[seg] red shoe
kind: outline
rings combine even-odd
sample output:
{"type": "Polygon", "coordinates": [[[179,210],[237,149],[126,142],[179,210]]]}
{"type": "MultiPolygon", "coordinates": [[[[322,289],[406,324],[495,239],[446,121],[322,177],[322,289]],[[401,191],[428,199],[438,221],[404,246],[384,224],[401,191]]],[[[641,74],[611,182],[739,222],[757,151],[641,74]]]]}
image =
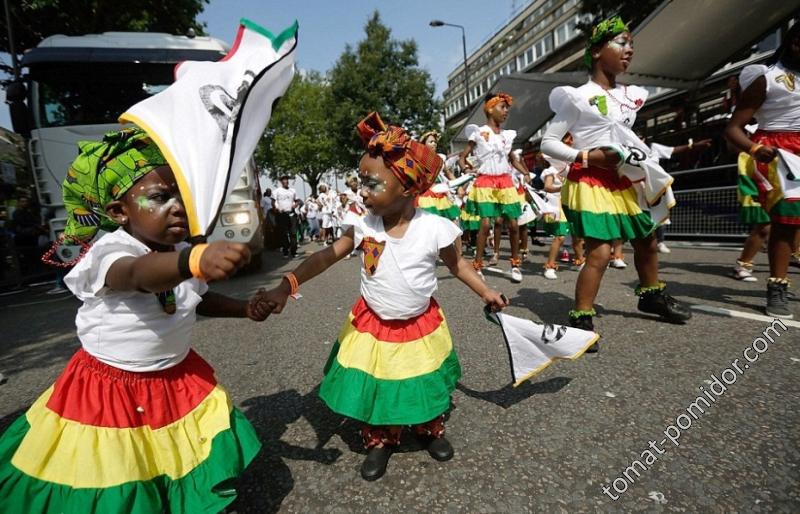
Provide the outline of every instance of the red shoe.
{"type": "Polygon", "coordinates": [[[567,250],[563,250],[561,254],[560,261],[561,262],[569,263],[570,261],[570,256],[568,251],[567,250]]]}

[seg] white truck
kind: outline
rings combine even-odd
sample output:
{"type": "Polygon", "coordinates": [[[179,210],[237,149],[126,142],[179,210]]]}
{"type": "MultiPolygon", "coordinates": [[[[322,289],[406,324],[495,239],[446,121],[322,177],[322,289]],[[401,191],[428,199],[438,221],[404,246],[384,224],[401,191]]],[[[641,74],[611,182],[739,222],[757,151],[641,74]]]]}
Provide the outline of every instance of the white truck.
{"type": "MultiPolygon", "coordinates": [[[[25,52],[21,65],[28,70],[25,76],[30,125],[28,152],[40,203],[54,215],[49,221],[51,236],[54,241],[63,231],[66,221],[66,212],[63,205],[61,188],[67,169],[76,156],[78,141],[100,139],[104,133],[118,129],[117,117],[133,104],[166,88],[174,79],[173,73],[176,63],[187,60],[220,60],[229,50],[225,43],[214,38],[178,36],[161,33],[108,32],[100,34],[73,36],[56,35],[46,38],[36,47],[25,52]]],[[[226,200],[210,241],[223,240],[248,244],[257,264],[264,246],[262,226],[265,218],[261,208],[261,190],[256,167],[252,159],[241,173],[236,187],[226,200]]],[[[62,245],[57,252],[62,261],[71,261],[76,250],[74,246],[62,245]]]]}

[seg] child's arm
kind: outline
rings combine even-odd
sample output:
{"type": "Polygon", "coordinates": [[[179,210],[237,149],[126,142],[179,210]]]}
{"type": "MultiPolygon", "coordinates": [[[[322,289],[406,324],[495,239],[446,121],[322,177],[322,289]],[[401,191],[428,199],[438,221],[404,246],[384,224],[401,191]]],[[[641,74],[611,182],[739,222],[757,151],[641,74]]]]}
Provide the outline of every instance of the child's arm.
{"type": "MultiPolygon", "coordinates": [[[[106,286],[117,291],[131,290],[158,293],[169,290],[192,276],[186,276],[179,270],[179,262],[182,252],[153,252],[140,257],[123,257],[115,261],[109,268],[105,278],[106,286]]],[[[203,277],[208,281],[225,279],[230,277],[240,268],[250,261],[250,252],[247,246],[239,243],[216,242],[209,244],[200,257],[199,267],[203,277]]]]}
{"type": "Polygon", "coordinates": [[[500,293],[489,288],[485,282],[478,276],[473,267],[462,258],[458,253],[453,244],[441,249],[439,255],[450,270],[453,275],[460,280],[482,298],[483,301],[492,308],[495,312],[503,309],[508,303],[506,299],[500,293]]]}
{"type": "Polygon", "coordinates": [[[469,171],[474,169],[472,165],[467,161],[467,157],[471,154],[475,146],[475,143],[471,141],[468,141],[466,146],[463,151],[459,155],[459,166],[464,172],[469,171]]]}
{"type": "MultiPolygon", "coordinates": [[[[330,246],[315,253],[306,259],[292,272],[297,280],[298,285],[306,282],[325,271],[331,266],[351,253],[354,248],[354,230],[351,226],[343,235],[330,246]]],[[[263,300],[275,306],[271,311],[276,314],[280,314],[291,292],[291,285],[285,277],[279,285],[262,295],[263,300]]]]}
{"type": "Polygon", "coordinates": [[[547,175],[544,179],[544,190],[549,193],[556,193],[561,190],[561,186],[554,186],[554,175],[547,175]]]}
{"type": "Polygon", "coordinates": [[[202,297],[202,301],[198,306],[196,310],[197,314],[212,317],[229,317],[242,318],[246,317],[256,321],[264,321],[272,311],[273,306],[263,300],[264,290],[260,290],[257,294],[248,301],[239,300],[217,293],[209,291],[202,297]]]}

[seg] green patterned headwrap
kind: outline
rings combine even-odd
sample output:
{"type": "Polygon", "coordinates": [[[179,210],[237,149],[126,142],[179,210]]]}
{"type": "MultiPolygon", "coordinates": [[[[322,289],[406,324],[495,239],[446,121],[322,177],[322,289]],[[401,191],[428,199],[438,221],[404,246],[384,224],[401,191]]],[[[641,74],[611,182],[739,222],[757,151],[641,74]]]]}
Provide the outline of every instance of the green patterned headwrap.
{"type": "Polygon", "coordinates": [[[106,134],[102,141],[83,141],[78,143],[80,153],[70,167],[63,185],[63,198],[68,217],[65,232],[66,236],[88,241],[101,229],[107,231],[114,231],[118,226],[106,213],[105,208],[111,201],[118,200],[132,187],[135,182],[154,169],[168,164],[156,144],[143,130],[137,127],[133,127],[106,134]]]}
{"type": "Polygon", "coordinates": [[[591,51],[592,47],[604,42],[624,32],[631,32],[628,26],[619,16],[615,16],[600,22],[593,27],[591,35],[587,42],[586,49],[584,55],[584,63],[590,70],[593,62],[591,51]]]}

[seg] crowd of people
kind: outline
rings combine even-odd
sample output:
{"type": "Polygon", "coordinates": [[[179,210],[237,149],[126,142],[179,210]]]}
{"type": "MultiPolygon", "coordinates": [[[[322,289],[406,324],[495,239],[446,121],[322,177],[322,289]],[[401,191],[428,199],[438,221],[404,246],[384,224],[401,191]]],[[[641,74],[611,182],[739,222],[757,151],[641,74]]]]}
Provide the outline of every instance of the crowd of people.
{"type": "MultiPolygon", "coordinates": [[[[377,112],[370,113],[356,125],[364,148],[357,178],[342,195],[322,185],[317,196],[301,204],[285,176],[264,202],[280,233],[284,256],[296,256],[300,217],[318,220],[321,245],[269,290],[260,289],[248,300],[233,299],[208,290],[207,282],[229,278],[250,259],[246,245],[223,242],[189,245],[187,215],[173,171],[152,138],[140,127],[109,133],[100,144],[85,145],[72,167],[81,172],[63,184],[70,217],[66,232],[89,246],[64,279],[81,304],[76,321],[81,347],[55,382],[0,438],[0,512],[219,512],[235,498],[230,485],[261,449],[256,432],[215,379],[213,369],[190,346],[195,315],[247,318],[257,322],[281,313],[304,284],[355,252],[360,261],[360,295],[345,320],[324,369],[319,395],[330,411],[359,421],[366,455],[359,472],[365,480],[381,479],[404,430],[416,437],[434,460],[448,461],[455,451],[446,437],[445,416],[462,369],[442,310],[434,298],[439,260],[490,312],[504,309],[510,301],[485,281],[485,268],[498,262],[502,231],[509,237],[509,277],[516,284],[524,280],[520,267],[529,238],[526,226],[540,213],[553,240],[544,272],[551,279],[564,236],[572,236],[578,273],[573,308],[563,316],[573,327],[594,332],[595,300],[605,271],[618,256],[615,241],[631,242],[638,279],[638,309],[679,325],[692,318],[687,304],[670,296],[659,274],[658,226],[667,222],[673,202],[670,176],[658,165],[658,155],[632,131],[637,112],[648,98],[646,89],[616,82],[633,58],[633,35],[617,16],[599,23],[590,34],[584,57],[590,76],[585,85],[556,87],[549,97],[555,115],[542,140],[543,159],[549,162],[539,191],[530,187],[531,174],[512,147],[515,133],[502,128],[514,105],[511,96],[495,92],[484,99],[485,125],[467,127],[468,146],[457,158],[463,176],[445,172],[447,159],[437,153],[435,131],[415,139],[400,126],[386,125],[377,112]],[[471,263],[462,250],[475,245],[471,263]]],[[[786,275],[800,223],[800,193],[775,169],[776,158],[789,159],[800,151],[800,91],[794,90],[794,74],[800,70],[800,24],[793,26],[769,65],[744,68],[743,93],[726,135],[742,153],[742,193],[763,210],[770,227],[767,314],[788,319],[786,275]],[[743,128],[755,116],[759,130],[750,136],[743,128]]],[[[737,265],[748,267],[745,254],[737,265]]]]}

